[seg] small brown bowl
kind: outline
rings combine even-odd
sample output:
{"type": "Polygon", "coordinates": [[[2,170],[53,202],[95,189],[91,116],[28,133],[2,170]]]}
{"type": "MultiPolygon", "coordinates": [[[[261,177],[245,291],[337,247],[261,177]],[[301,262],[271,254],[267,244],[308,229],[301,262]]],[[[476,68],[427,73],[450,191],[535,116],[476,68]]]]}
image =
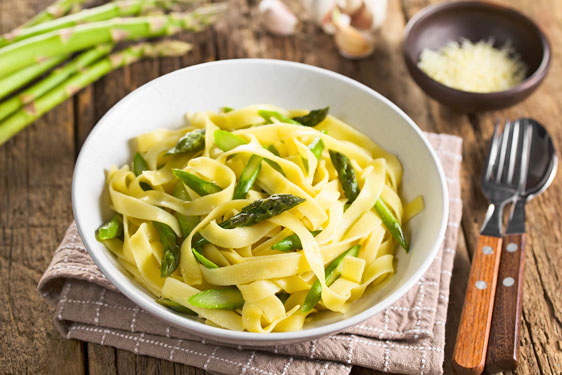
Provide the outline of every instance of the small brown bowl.
{"type": "Polygon", "coordinates": [[[532,93],[544,79],[550,65],[551,51],[549,43],[546,37],[532,20],[513,9],[493,3],[476,1],[459,1],[444,3],[427,7],[414,16],[407,24],[403,44],[403,50],[408,70],[417,84],[429,95],[440,102],[461,112],[472,112],[502,108],[512,105],[524,99],[532,93]],[[494,47],[499,48],[509,42],[528,68],[526,79],[518,85],[507,90],[489,93],[474,93],[451,88],[436,81],[424,73],[417,65],[420,53],[426,48],[438,50],[451,40],[458,41],[465,39],[475,42],[491,39],[494,41],[494,47]]]}

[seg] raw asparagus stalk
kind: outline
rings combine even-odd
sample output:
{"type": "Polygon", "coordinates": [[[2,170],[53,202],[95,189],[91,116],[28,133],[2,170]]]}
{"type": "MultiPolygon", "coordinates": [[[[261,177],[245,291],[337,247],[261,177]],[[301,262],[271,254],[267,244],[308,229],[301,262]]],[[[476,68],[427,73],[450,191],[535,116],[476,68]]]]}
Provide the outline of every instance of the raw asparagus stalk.
{"type": "Polygon", "coordinates": [[[252,155],[249,160],[242,172],[239,180],[235,187],[233,195],[233,199],[245,199],[247,194],[252,187],[256,180],[258,176],[261,169],[261,163],[263,159],[262,157],[256,155],[252,155]]]}
{"type": "Polygon", "coordinates": [[[176,270],[179,264],[180,252],[180,248],[178,244],[176,235],[172,229],[166,224],[158,222],[153,222],[153,224],[159,234],[161,242],[163,246],[163,253],[161,263],[161,277],[167,277],[176,270]]]}
{"type": "Polygon", "coordinates": [[[215,184],[211,182],[205,180],[191,173],[184,171],[180,169],[173,169],[172,171],[173,175],[179,179],[195,192],[201,196],[207,195],[215,193],[222,191],[222,188],[215,184]]]}
{"type": "MultiPolygon", "coordinates": [[[[271,248],[278,251],[287,252],[299,249],[302,249],[302,244],[299,237],[295,234],[286,237],[274,244],[271,248]]],[[[322,230],[311,231],[312,236],[317,236],[322,230]]]]}
{"type": "MultiPolygon", "coordinates": [[[[0,121],[27,104],[38,98],[52,89],[77,72],[91,64],[102,57],[110,53],[113,46],[112,44],[102,44],[82,53],[65,65],[56,69],[46,77],[34,84],[17,95],[10,98],[0,104],[0,121]]],[[[9,76],[10,77],[16,76],[19,72],[9,76]]]]}
{"type": "Polygon", "coordinates": [[[176,145],[168,151],[167,150],[166,155],[170,155],[182,153],[192,152],[196,152],[202,150],[205,146],[205,129],[197,129],[187,133],[182,137],[178,141],[176,145]]]}
{"type": "MultiPolygon", "coordinates": [[[[196,226],[200,220],[198,216],[190,216],[184,215],[178,212],[175,212],[174,215],[178,221],[182,234],[182,238],[185,239],[191,232],[196,226]]],[[[182,181],[178,181],[175,185],[173,195],[177,198],[182,199],[187,201],[191,201],[191,198],[184,185],[182,181]]]]}
{"type": "MultiPolygon", "coordinates": [[[[113,44],[100,44],[100,45],[86,51],[79,55],[74,59],[65,65],[56,69],[43,79],[16,95],[1,103],[0,104],[0,122],[25,105],[31,102],[66,80],[70,76],[111,52],[113,44]]],[[[9,76],[10,77],[16,76],[19,72],[9,76]]]]}
{"type": "Polygon", "coordinates": [[[69,15],[36,25],[22,29],[17,29],[0,37],[0,48],[4,46],[45,33],[86,23],[102,21],[118,17],[136,16],[148,9],[161,8],[167,8],[167,3],[162,0],[124,0],[109,3],[96,7],[84,10],[74,14],[69,15]]]}
{"type": "MultiPolygon", "coordinates": [[[[326,285],[329,286],[335,282],[335,281],[340,275],[339,267],[343,259],[347,256],[357,256],[361,246],[359,245],[355,245],[340,255],[331,262],[328,266],[325,271],[325,275],[326,285]]],[[[320,281],[316,280],[306,297],[301,310],[304,312],[308,312],[314,308],[321,298],[321,293],[322,289],[320,281]]]]}
{"type": "Polygon", "coordinates": [[[226,309],[230,310],[244,306],[244,300],[240,291],[235,286],[220,289],[209,289],[196,294],[189,297],[188,302],[192,305],[197,307],[213,309],[226,309]]]}
{"type": "Polygon", "coordinates": [[[68,55],[61,55],[48,58],[45,60],[36,64],[24,68],[10,75],[0,79],[0,99],[1,99],[38,77],[68,58],[68,55]]]}
{"type": "Polygon", "coordinates": [[[21,26],[20,27],[21,29],[29,27],[53,20],[63,16],[71,11],[76,8],[79,8],[85,0],[57,0],[47,8],[36,15],[21,26]]]}
{"type": "Polygon", "coordinates": [[[180,56],[186,53],[191,47],[189,44],[176,41],[166,41],[156,44],[152,44],[144,43],[130,47],[122,51],[117,52],[80,71],[44,95],[30,103],[0,123],[0,146],[18,132],[50,110],[70,97],[83,88],[94,82],[113,70],[130,64],[144,57],[175,56],[180,56]]]}
{"type": "Polygon", "coordinates": [[[296,117],[291,118],[302,125],[311,127],[316,125],[323,121],[327,117],[329,110],[329,106],[324,108],[310,111],[307,115],[296,117]]]}
{"type": "MultiPolygon", "coordinates": [[[[289,194],[275,194],[266,198],[258,200],[242,208],[241,212],[218,225],[225,229],[230,229],[238,227],[250,226],[278,215],[292,208],[305,201],[303,198],[289,194]]],[[[198,248],[209,242],[205,238],[198,234],[195,237],[191,247],[198,248]]]]}
{"type": "Polygon", "coordinates": [[[85,49],[102,43],[115,42],[126,40],[132,40],[170,35],[181,30],[198,31],[212,22],[214,18],[224,7],[219,5],[210,5],[192,11],[194,12],[165,15],[128,18],[115,18],[110,20],[91,23],[69,28],[57,30],[15,43],[0,49],[0,77],[34,63],[40,58],[41,59],[85,49]]]}

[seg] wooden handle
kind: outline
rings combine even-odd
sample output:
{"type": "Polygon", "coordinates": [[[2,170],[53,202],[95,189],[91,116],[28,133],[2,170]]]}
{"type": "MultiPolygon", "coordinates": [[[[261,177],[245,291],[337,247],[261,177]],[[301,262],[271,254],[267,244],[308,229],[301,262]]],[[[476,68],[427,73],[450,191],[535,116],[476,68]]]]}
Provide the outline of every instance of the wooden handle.
{"type": "Polygon", "coordinates": [[[509,370],[513,371],[517,367],[519,348],[519,336],[522,306],[525,262],[525,234],[512,234],[504,237],[495,298],[486,365],[487,372],[492,373],[509,370]]]}
{"type": "Polygon", "coordinates": [[[484,369],[488,341],[493,309],[502,239],[501,238],[481,235],[479,239],[477,248],[473,257],[466,293],[454,350],[452,368],[457,375],[472,375],[481,374],[484,369]]]}

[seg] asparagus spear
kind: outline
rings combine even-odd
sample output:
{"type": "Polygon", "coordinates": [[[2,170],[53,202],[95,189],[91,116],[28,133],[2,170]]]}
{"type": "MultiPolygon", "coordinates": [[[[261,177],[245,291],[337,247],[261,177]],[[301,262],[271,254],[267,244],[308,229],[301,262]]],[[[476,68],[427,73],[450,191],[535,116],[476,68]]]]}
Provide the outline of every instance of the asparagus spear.
{"type": "Polygon", "coordinates": [[[190,315],[197,315],[197,314],[188,308],[167,298],[165,298],[161,297],[156,300],[157,303],[168,308],[177,312],[178,312],[190,315]]]}
{"type": "MultiPolygon", "coordinates": [[[[338,175],[342,187],[348,199],[349,204],[353,202],[359,194],[359,189],[356,177],[355,171],[349,159],[341,153],[330,150],[330,156],[338,175]]],[[[384,225],[403,248],[408,252],[409,246],[405,238],[401,225],[381,198],[379,198],[375,204],[374,208],[384,225]]]]}
{"type": "Polygon", "coordinates": [[[180,169],[173,169],[172,171],[173,175],[179,179],[195,192],[201,196],[202,196],[219,192],[223,189],[211,182],[209,182],[191,173],[184,171],[180,169]]]}
{"type": "Polygon", "coordinates": [[[196,294],[189,297],[188,302],[194,306],[203,308],[216,309],[225,309],[232,310],[243,306],[245,302],[240,291],[235,286],[221,289],[209,289],[196,294]]]}
{"type": "Polygon", "coordinates": [[[209,5],[189,13],[129,18],[115,18],[110,20],[81,25],[71,28],[57,30],[15,43],[0,49],[0,77],[34,63],[39,59],[73,52],[91,47],[102,43],[115,42],[123,40],[132,40],[169,35],[182,30],[188,30],[197,31],[212,22],[213,18],[224,7],[216,5],[209,5]]]}
{"type": "Polygon", "coordinates": [[[205,146],[205,129],[197,129],[187,133],[182,137],[178,141],[176,145],[167,151],[165,155],[171,155],[190,152],[196,152],[202,150],[205,146]]]}
{"type": "Polygon", "coordinates": [[[208,268],[219,268],[216,264],[211,261],[204,256],[195,249],[193,247],[192,251],[196,259],[204,266],[208,268]]]}
{"type": "MultiPolygon", "coordinates": [[[[14,96],[1,103],[0,104],[0,121],[27,104],[46,93],[71,76],[100,58],[110,53],[113,46],[112,44],[101,44],[82,53],[65,65],[56,69],[46,77],[14,96]]],[[[20,82],[19,87],[23,86],[26,83],[20,82]]],[[[16,76],[19,72],[9,76],[10,77],[16,76]]]]}
{"type": "MultiPolygon", "coordinates": [[[[302,244],[299,237],[294,234],[286,237],[274,244],[271,248],[278,251],[287,252],[299,249],[302,249],[302,244]]],[[[310,232],[314,237],[321,233],[321,230],[317,230],[310,232]]]]}
{"type": "Polygon", "coordinates": [[[320,159],[325,146],[321,138],[317,136],[314,139],[310,144],[309,146],[308,146],[312,153],[315,155],[316,159],[320,159]]]}
{"type": "Polygon", "coordinates": [[[234,200],[239,199],[245,199],[248,192],[251,189],[257,178],[261,169],[261,163],[263,159],[262,157],[256,155],[252,155],[249,160],[243,171],[237,184],[234,189],[233,198],[234,200]]]}
{"type": "MultiPolygon", "coordinates": [[[[343,259],[347,256],[357,256],[358,253],[361,246],[359,245],[355,245],[340,255],[331,262],[328,266],[325,271],[325,275],[326,285],[331,286],[340,275],[339,267],[343,259]]],[[[300,311],[308,312],[314,308],[321,298],[321,293],[322,289],[320,281],[316,280],[306,297],[302,307],[300,311]]]]}
{"type": "MultiPolygon", "coordinates": [[[[174,215],[178,221],[182,234],[183,240],[187,237],[199,222],[200,220],[198,216],[187,216],[182,214],[178,212],[175,212],[174,215]]],[[[184,186],[183,182],[179,181],[175,184],[173,195],[177,198],[189,201],[192,200],[188,193],[184,186]]]]}
{"type": "Polygon", "coordinates": [[[176,56],[185,54],[190,48],[190,44],[174,41],[165,41],[154,45],[146,43],[139,44],[113,54],[80,71],[44,95],[30,103],[0,123],[0,146],[18,132],[50,110],[54,107],[70,97],[81,89],[94,82],[111,71],[135,62],[144,57],[176,56]]]}
{"type": "Polygon", "coordinates": [[[286,123],[300,125],[300,123],[290,118],[279,113],[280,112],[265,110],[258,110],[258,115],[262,117],[265,121],[267,125],[268,124],[272,122],[271,119],[274,118],[281,122],[286,123]]]}
{"type": "MultiPolygon", "coordinates": [[[[139,176],[143,171],[148,170],[148,166],[146,161],[139,152],[137,152],[134,157],[133,162],[133,171],[135,175],[135,176],[139,176]]],[[[140,182],[140,184],[139,184],[143,190],[148,191],[148,190],[152,190],[152,187],[148,184],[144,182],[140,182]]]]}
{"type": "Polygon", "coordinates": [[[355,171],[348,157],[341,153],[334,151],[330,150],[329,152],[331,160],[338,174],[338,179],[339,179],[346,196],[348,199],[348,203],[352,203],[356,199],[359,194],[359,188],[357,180],[355,171]]]}
{"type": "Polygon", "coordinates": [[[180,254],[180,248],[177,242],[177,238],[173,230],[166,224],[154,221],[153,224],[160,236],[160,240],[163,246],[163,254],[161,264],[161,277],[163,278],[168,276],[176,270],[179,264],[180,254]]]}
{"type": "Polygon", "coordinates": [[[389,231],[393,237],[397,240],[401,247],[407,252],[409,252],[409,245],[406,239],[402,228],[400,224],[383,200],[379,198],[375,204],[375,210],[381,220],[385,226],[389,231]]]}
{"type": "Polygon", "coordinates": [[[110,221],[101,226],[98,230],[97,235],[97,239],[101,241],[115,238],[120,237],[123,233],[123,224],[122,219],[120,215],[116,214],[110,221]]]}
{"type": "Polygon", "coordinates": [[[166,2],[162,0],[124,0],[109,3],[96,7],[84,10],[76,13],[22,29],[17,29],[0,37],[0,48],[4,46],[45,33],[86,23],[102,21],[118,17],[135,16],[140,14],[147,9],[160,8],[166,8],[170,1],[166,2]]]}
{"type": "Polygon", "coordinates": [[[57,0],[47,8],[36,15],[21,26],[20,25],[20,29],[29,27],[53,20],[62,16],[70,12],[74,8],[79,7],[86,0],[57,0]]]}
{"type": "MultiPolygon", "coordinates": [[[[250,226],[278,215],[292,208],[305,201],[303,198],[289,194],[275,194],[266,198],[254,201],[254,202],[242,208],[241,212],[235,215],[229,219],[218,225],[225,229],[230,229],[238,227],[250,226]]],[[[197,235],[193,242],[193,247],[198,248],[209,242],[204,237],[197,235]]]]}
{"type": "Polygon", "coordinates": [[[1,99],[38,77],[68,58],[68,55],[61,55],[48,58],[45,60],[36,64],[24,68],[10,75],[0,79],[0,99],[1,99]]]}
{"type": "Polygon", "coordinates": [[[240,137],[230,132],[222,130],[214,130],[213,137],[216,145],[222,150],[226,152],[238,146],[249,143],[247,141],[240,137]]]}
{"type": "Polygon", "coordinates": [[[322,109],[312,110],[307,115],[296,117],[291,118],[302,125],[311,127],[316,125],[323,121],[326,118],[329,111],[329,106],[322,109]]]}
{"type": "MultiPolygon", "coordinates": [[[[285,175],[280,165],[276,162],[272,160],[266,158],[265,161],[272,167],[276,170],[283,175],[285,175]]],[[[276,156],[280,157],[279,156],[279,152],[276,147],[272,144],[271,144],[266,147],[265,148],[276,156]]]]}

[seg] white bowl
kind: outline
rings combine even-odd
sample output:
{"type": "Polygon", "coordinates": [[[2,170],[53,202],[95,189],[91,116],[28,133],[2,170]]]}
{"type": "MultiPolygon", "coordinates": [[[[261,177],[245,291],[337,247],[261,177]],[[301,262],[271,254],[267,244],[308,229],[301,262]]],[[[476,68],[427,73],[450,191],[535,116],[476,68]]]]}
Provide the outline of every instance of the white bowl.
{"type": "Polygon", "coordinates": [[[444,234],[448,215],[448,195],[444,175],[435,153],[414,122],[394,104],[373,90],[340,74],[307,65],[283,61],[255,59],[240,59],[207,63],[182,69],[153,80],[122,99],[99,121],[83,145],[75,167],[72,190],[72,199],[74,214],[80,235],[90,255],[107,278],[125,295],[145,310],[168,323],[202,337],[221,342],[245,345],[275,345],[308,340],[335,333],[365,320],[389,306],[406,293],[425,273],[437,253],[444,234]],[[346,316],[335,314],[301,331],[265,334],[233,331],[209,326],[175,313],[155,302],[154,297],[128,276],[112,254],[95,239],[95,230],[110,217],[107,198],[101,198],[104,191],[105,171],[112,165],[121,165],[131,162],[134,146],[131,141],[138,135],[159,128],[177,128],[183,124],[184,113],[188,111],[215,110],[223,106],[239,107],[266,102],[287,108],[317,108],[329,105],[332,114],[346,121],[370,137],[382,147],[398,156],[404,168],[401,193],[407,202],[421,193],[425,201],[425,210],[410,222],[411,248],[407,255],[401,248],[397,250],[397,273],[379,289],[370,290],[357,302],[346,316]]]}

